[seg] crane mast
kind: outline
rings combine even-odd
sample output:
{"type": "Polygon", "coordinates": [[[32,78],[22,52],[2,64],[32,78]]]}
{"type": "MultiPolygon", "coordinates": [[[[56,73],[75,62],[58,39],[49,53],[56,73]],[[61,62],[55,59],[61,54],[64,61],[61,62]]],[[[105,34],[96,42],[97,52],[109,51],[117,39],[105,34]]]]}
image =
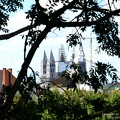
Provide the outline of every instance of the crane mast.
{"type": "Polygon", "coordinates": [[[92,32],[90,35],[90,71],[92,68],[92,32]]]}

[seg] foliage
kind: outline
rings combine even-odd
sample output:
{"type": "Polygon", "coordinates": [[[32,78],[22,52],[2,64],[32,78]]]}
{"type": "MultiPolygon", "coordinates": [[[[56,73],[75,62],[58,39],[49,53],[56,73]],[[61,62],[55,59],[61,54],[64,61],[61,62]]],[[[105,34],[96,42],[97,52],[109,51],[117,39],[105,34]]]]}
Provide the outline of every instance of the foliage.
{"type": "Polygon", "coordinates": [[[94,64],[96,65],[90,70],[90,79],[88,81],[95,91],[96,93],[99,88],[103,88],[103,84],[104,85],[110,82],[108,79],[108,77],[110,77],[112,82],[113,83],[114,83],[119,80],[119,77],[117,75],[117,70],[111,65],[109,63],[107,64],[101,62],[98,62],[94,64]]]}
{"type": "Polygon", "coordinates": [[[107,64],[101,62],[97,62],[87,74],[86,70],[84,73],[81,69],[80,66],[74,63],[72,63],[70,67],[71,69],[69,70],[64,71],[63,73],[63,77],[66,77],[68,80],[73,81],[73,84],[77,83],[81,82],[79,83],[84,83],[89,85],[92,86],[93,90],[94,88],[95,94],[100,87],[102,90],[104,85],[109,83],[110,81],[109,82],[108,77],[110,77],[112,81],[112,83],[116,83],[120,79],[117,75],[117,70],[110,64],[109,63],[107,64]],[[72,70],[72,74],[71,75],[71,70],[72,70]]]}
{"type": "Polygon", "coordinates": [[[101,49],[105,51],[105,53],[106,51],[108,55],[113,56],[115,55],[119,57],[119,48],[120,50],[119,46],[119,42],[118,31],[118,23],[113,19],[115,18],[113,18],[105,20],[98,25],[97,25],[93,27],[93,31],[96,33],[97,37],[98,44],[99,43],[101,43],[100,47],[99,45],[99,50],[101,49]]]}
{"type": "Polygon", "coordinates": [[[39,107],[37,104],[37,99],[36,101],[37,97],[36,91],[35,88],[36,90],[36,85],[37,85],[35,81],[34,77],[33,77],[30,75],[29,77],[27,76],[24,78],[20,86],[19,90],[16,94],[14,98],[13,103],[10,110],[8,112],[6,116],[6,119],[15,120],[25,120],[27,119],[32,120],[34,119],[39,120],[40,115],[39,110],[40,112],[39,107]],[[35,95],[35,99],[34,97],[35,95]]]}
{"type": "Polygon", "coordinates": [[[9,13],[14,12],[16,12],[18,8],[23,9],[23,5],[22,4],[23,0],[1,0],[0,3],[0,30],[4,31],[2,32],[7,32],[9,31],[5,28],[3,27],[7,26],[7,23],[9,19],[9,13]]]}
{"type": "MultiPolygon", "coordinates": [[[[44,8],[40,5],[39,0],[35,0],[30,9],[26,13],[26,19],[29,19],[31,21],[30,25],[20,29],[10,34],[0,35],[1,40],[10,38],[15,36],[23,32],[28,31],[28,33],[25,37],[24,56],[24,61],[15,83],[11,88],[8,94],[7,99],[0,112],[0,119],[3,120],[6,115],[10,116],[9,113],[12,115],[13,119],[18,119],[23,115],[24,115],[23,119],[32,119],[36,116],[42,119],[66,119],[70,120],[75,119],[73,120],[82,119],[91,119],[99,116],[101,119],[103,111],[111,112],[118,109],[117,104],[119,107],[119,102],[118,98],[119,94],[117,94],[112,98],[108,97],[110,101],[106,98],[105,98],[99,94],[88,93],[82,94],[78,94],[82,97],[77,96],[77,97],[74,96],[77,92],[73,94],[68,92],[71,96],[62,95],[58,93],[49,91],[45,91],[43,97],[39,100],[38,104],[32,100],[32,96],[34,93],[35,77],[31,78],[32,77],[27,77],[27,70],[38,47],[44,39],[46,39],[49,32],[51,32],[53,28],[58,28],[73,27],[75,28],[76,32],[71,34],[67,35],[67,41],[70,46],[76,46],[77,44],[81,45],[81,41],[82,36],[81,32],[86,32],[87,28],[90,27],[97,37],[97,41],[99,45],[99,50],[105,51],[108,55],[112,56],[116,56],[120,57],[119,51],[120,45],[118,34],[119,33],[118,28],[118,24],[115,19],[116,16],[119,16],[120,10],[115,7],[115,9],[110,8],[112,3],[113,7],[116,1],[113,1],[110,5],[110,1],[108,0],[108,8],[103,8],[104,4],[104,0],[101,2],[94,0],[83,0],[85,1],[79,0],[49,0],[48,2],[49,4],[44,8]],[[21,95],[20,100],[16,104],[11,106],[13,99],[18,89],[21,95]],[[13,115],[13,111],[17,109],[21,109],[17,113],[21,115],[20,117],[13,115]],[[26,49],[29,44],[30,48],[27,55],[26,49]],[[71,15],[71,19],[68,19],[67,13],[71,15]],[[94,97],[87,98],[86,95],[89,96],[89,94],[94,97]],[[31,111],[32,106],[35,112],[31,111]],[[107,107],[113,107],[108,110],[107,107]],[[61,7],[57,6],[60,4],[61,7]],[[97,114],[92,114],[95,112],[97,114]],[[31,114],[30,116],[27,114],[31,114]],[[46,118],[43,117],[46,116],[46,118]]],[[[108,82],[107,76],[111,76],[112,82],[116,82],[119,79],[116,73],[117,72],[115,68],[109,64],[105,64],[98,61],[93,68],[89,73],[85,72],[81,72],[80,68],[74,64],[70,66],[73,68],[74,72],[71,76],[67,70],[66,77],[74,83],[80,82],[91,85],[95,91],[97,93],[98,89],[108,82]]],[[[1,0],[0,5],[0,30],[7,32],[9,31],[6,28],[10,13],[17,11],[18,8],[22,9],[23,7],[22,0],[1,0]]]]}
{"type": "MultiPolygon", "coordinates": [[[[104,92],[103,93],[97,92],[95,95],[93,91],[90,91],[80,90],[73,92],[72,89],[71,89],[61,94],[59,93],[58,89],[52,91],[46,90],[40,99],[37,99],[37,97],[35,98],[39,101],[37,102],[35,102],[32,98],[32,100],[24,104],[24,103],[23,99],[21,102],[21,97],[14,102],[9,111],[9,113],[7,117],[9,116],[9,119],[14,120],[21,120],[19,119],[26,120],[26,119],[33,120],[33,119],[40,120],[51,120],[55,119],[60,120],[75,120],[90,119],[90,115],[91,115],[95,112],[101,111],[102,110],[106,108],[109,108],[114,106],[120,102],[119,98],[120,96],[119,90],[115,91],[115,90],[110,92],[112,93],[104,92]],[[85,117],[88,116],[87,118],[85,117]],[[18,110],[19,108],[19,112],[18,110]]],[[[117,110],[109,114],[105,113],[104,112],[98,115],[94,120],[108,120],[112,117],[113,117],[117,116],[120,112],[119,110],[117,110]]]]}

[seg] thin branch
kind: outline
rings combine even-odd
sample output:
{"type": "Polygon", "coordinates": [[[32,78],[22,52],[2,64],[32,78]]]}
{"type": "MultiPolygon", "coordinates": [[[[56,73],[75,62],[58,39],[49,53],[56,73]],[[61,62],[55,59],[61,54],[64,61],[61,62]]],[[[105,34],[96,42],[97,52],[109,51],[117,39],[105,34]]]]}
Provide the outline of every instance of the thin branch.
{"type": "Polygon", "coordinates": [[[5,40],[13,37],[21,33],[33,28],[37,26],[39,24],[37,23],[36,23],[32,25],[29,25],[18,30],[14,32],[7,34],[0,35],[0,40],[5,40]]]}
{"type": "Polygon", "coordinates": [[[112,9],[111,8],[110,1],[108,0],[108,4],[110,9],[110,13],[112,9]]]}
{"type": "Polygon", "coordinates": [[[59,88],[63,91],[64,91],[64,93],[68,96],[69,100],[71,99],[67,92],[65,91],[67,90],[65,90],[61,87],[52,81],[42,81],[42,83],[40,83],[40,85],[44,83],[46,83],[50,82],[57,86],[59,88]]]}
{"type": "MultiPolygon", "coordinates": [[[[105,13],[105,14],[109,12],[109,9],[107,9],[96,7],[92,6],[94,7],[89,8],[85,8],[89,11],[93,10],[94,12],[98,12],[105,13]]],[[[73,8],[79,10],[83,10],[83,8],[82,7],[78,7],[74,6],[73,8]]]]}
{"type": "Polygon", "coordinates": [[[120,14],[120,9],[116,10],[115,10],[109,13],[103,17],[100,18],[94,21],[89,22],[91,21],[87,22],[64,22],[60,21],[59,24],[54,23],[54,25],[53,23],[54,27],[77,27],[86,26],[90,26],[95,25],[102,21],[106,19],[109,19],[110,17],[118,15],[119,12],[120,14]]]}

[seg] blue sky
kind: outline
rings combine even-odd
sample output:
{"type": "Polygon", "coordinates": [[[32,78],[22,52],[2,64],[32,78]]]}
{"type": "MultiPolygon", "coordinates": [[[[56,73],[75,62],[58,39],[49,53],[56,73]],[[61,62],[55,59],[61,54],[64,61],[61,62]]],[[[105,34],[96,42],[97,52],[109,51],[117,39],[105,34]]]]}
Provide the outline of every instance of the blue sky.
{"type": "MultiPolygon", "coordinates": [[[[20,38],[23,33],[21,34],[16,36],[8,40],[6,40],[0,41],[0,63],[0,68],[12,68],[13,70],[13,74],[17,77],[18,72],[21,68],[21,66],[23,62],[23,56],[24,40],[20,38]]],[[[54,56],[57,61],[58,57],[58,51],[60,47],[61,44],[63,44],[65,48],[66,54],[67,56],[69,52],[68,49],[68,44],[66,44],[66,36],[74,29],[72,28],[67,28],[65,29],[61,29],[61,31],[53,29],[49,35],[48,35],[46,40],[44,40],[37,50],[33,59],[30,66],[36,71],[40,72],[40,63],[43,57],[43,53],[45,49],[46,52],[48,57],[49,57],[50,51],[52,48],[54,56]],[[54,30],[54,34],[53,32],[54,30]]],[[[11,15],[8,25],[8,30],[9,28],[10,32],[14,31],[29,24],[29,23],[30,22],[25,19],[26,15],[24,13],[29,7],[34,0],[25,0],[25,10],[20,10],[17,12],[11,15]]],[[[109,62],[110,63],[115,67],[116,67],[120,74],[119,61],[120,60],[116,57],[111,57],[107,56],[104,52],[101,52],[101,54],[97,54],[95,50],[97,47],[98,46],[95,39],[95,35],[93,33],[92,35],[93,39],[92,40],[92,58],[93,62],[99,61],[107,63],[109,62]]],[[[89,70],[90,66],[90,39],[86,39],[82,41],[85,55],[87,62],[87,70],[89,70]]],[[[90,34],[91,32],[88,28],[88,31],[83,34],[83,37],[88,38],[90,38],[90,34]]],[[[43,0],[41,0],[42,3],[43,0]]],[[[118,19],[117,19],[118,21],[120,20],[118,19]]],[[[76,51],[78,51],[77,48],[76,51]]],[[[45,5],[45,2],[44,3],[45,5]]]]}

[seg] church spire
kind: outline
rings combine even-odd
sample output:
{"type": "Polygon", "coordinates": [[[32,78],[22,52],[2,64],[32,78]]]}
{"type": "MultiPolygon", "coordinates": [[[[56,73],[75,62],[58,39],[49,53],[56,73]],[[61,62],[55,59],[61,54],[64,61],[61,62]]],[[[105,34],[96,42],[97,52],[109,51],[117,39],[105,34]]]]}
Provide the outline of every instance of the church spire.
{"type": "Polygon", "coordinates": [[[55,61],[52,50],[51,49],[50,56],[50,62],[55,62],[55,61]]]}
{"type": "Polygon", "coordinates": [[[47,62],[47,56],[45,50],[44,51],[43,62],[47,62]]]}

